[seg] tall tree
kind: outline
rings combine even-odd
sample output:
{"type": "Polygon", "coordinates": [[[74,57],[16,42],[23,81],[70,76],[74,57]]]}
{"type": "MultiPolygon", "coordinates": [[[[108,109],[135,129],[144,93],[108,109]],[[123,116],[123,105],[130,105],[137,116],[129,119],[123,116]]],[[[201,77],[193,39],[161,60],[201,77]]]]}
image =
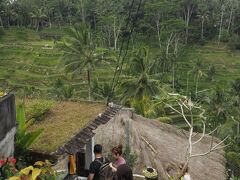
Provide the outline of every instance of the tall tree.
{"type": "Polygon", "coordinates": [[[46,16],[44,8],[43,7],[39,9],[35,9],[31,14],[31,18],[34,20],[35,24],[34,22],[36,30],[37,32],[39,29],[39,27],[42,22],[46,17],[47,19],[47,16],[46,16]]]}
{"type": "Polygon", "coordinates": [[[238,115],[237,120],[238,118],[237,123],[237,135],[240,135],[240,79],[236,79],[232,84],[232,92],[233,94],[236,98],[235,103],[237,107],[237,113],[238,115]]]}
{"type": "Polygon", "coordinates": [[[214,91],[213,91],[209,99],[208,100],[208,108],[209,122],[208,122],[211,128],[214,129],[220,125],[224,124],[227,120],[229,116],[229,102],[230,102],[224,90],[219,88],[218,88],[214,91]]]}
{"type": "Polygon", "coordinates": [[[198,58],[194,65],[192,71],[191,71],[195,78],[195,84],[196,82],[195,89],[195,94],[197,98],[198,95],[198,89],[199,79],[203,77],[204,76],[206,76],[206,74],[204,70],[204,66],[202,61],[199,59],[198,58]]]}
{"type": "Polygon", "coordinates": [[[161,48],[163,43],[162,40],[162,33],[164,30],[164,22],[170,19],[177,19],[178,14],[179,4],[178,2],[174,0],[175,1],[155,1],[153,2],[149,1],[146,5],[145,7],[146,21],[148,21],[155,31],[157,35],[159,47],[161,48]]]}
{"type": "Polygon", "coordinates": [[[148,54],[148,50],[145,48],[141,48],[133,52],[134,53],[132,58],[131,58],[127,68],[127,74],[123,79],[121,85],[122,90],[124,95],[123,100],[133,99],[137,99],[139,100],[143,99],[144,96],[150,96],[150,97],[156,94],[158,90],[159,85],[159,81],[156,80],[155,74],[152,73],[153,65],[149,60],[148,54]]]}
{"type": "Polygon", "coordinates": [[[65,65],[64,67],[66,72],[71,74],[73,78],[78,75],[81,74],[83,70],[86,70],[87,74],[88,88],[88,93],[89,101],[91,98],[91,73],[94,69],[96,64],[102,60],[103,60],[106,51],[102,49],[97,49],[94,43],[93,42],[91,32],[89,25],[83,24],[75,27],[68,32],[68,36],[69,36],[64,43],[60,46],[63,51],[63,56],[62,58],[65,65]]]}
{"type": "Polygon", "coordinates": [[[4,4],[5,6],[5,1],[4,0],[0,0],[0,24],[1,28],[4,28],[3,19],[4,11],[5,7],[4,4]]]}
{"type": "Polygon", "coordinates": [[[189,31],[190,22],[193,14],[197,6],[197,4],[195,0],[182,0],[183,12],[183,16],[185,23],[185,41],[186,45],[188,43],[189,31]]]}
{"type": "Polygon", "coordinates": [[[206,0],[202,0],[199,2],[198,9],[198,15],[201,21],[201,40],[204,40],[204,25],[207,20],[209,16],[209,12],[210,14],[208,7],[208,2],[206,0]]]}

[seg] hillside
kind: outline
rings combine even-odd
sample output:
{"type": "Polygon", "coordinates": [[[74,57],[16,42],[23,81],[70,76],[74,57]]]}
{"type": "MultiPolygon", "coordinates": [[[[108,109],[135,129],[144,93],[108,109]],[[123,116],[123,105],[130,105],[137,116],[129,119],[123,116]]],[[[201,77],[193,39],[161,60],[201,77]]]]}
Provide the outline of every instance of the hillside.
{"type": "MultiPolygon", "coordinates": [[[[46,29],[37,33],[36,31],[24,28],[20,29],[12,28],[4,32],[0,39],[0,83],[2,88],[24,88],[25,90],[34,91],[29,93],[41,94],[46,96],[46,93],[50,91],[52,86],[58,79],[62,79],[67,84],[73,85],[76,91],[74,95],[82,97],[87,95],[87,78],[85,73],[83,72],[82,76],[72,79],[70,77],[66,77],[62,65],[60,65],[61,59],[61,51],[56,47],[56,43],[52,40],[41,39],[42,34],[59,34],[64,37],[64,31],[67,30],[46,29]]],[[[214,65],[216,73],[213,76],[213,80],[209,81],[205,75],[199,81],[199,90],[207,89],[205,87],[223,86],[227,84],[232,80],[239,77],[240,61],[240,52],[229,50],[225,44],[218,45],[210,43],[203,46],[195,45],[186,49],[187,57],[179,63],[180,65],[178,69],[178,78],[180,83],[186,90],[187,78],[187,73],[193,68],[195,60],[199,59],[203,59],[205,74],[210,65],[214,65]]],[[[93,76],[93,79],[97,78],[101,82],[108,82],[111,80],[114,69],[114,64],[107,64],[105,63],[95,69],[93,76]]],[[[194,76],[190,75],[189,78],[189,85],[193,90],[195,85],[194,76]]],[[[150,51],[155,52],[155,49],[150,49],[150,51]]]]}
{"type": "MultiPolygon", "coordinates": [[[[53,29],[42,31],[38,33],[34,30],[22,28],[22,29],[13,28],[6,30],[0,38],[0,63],[0,88],[12,88],[16,87],[19,89],[23,88],[26,90],[32,89],[30,93],[34,93],[37,95],[39,93],[46,96],[47,92],[50,91],[53,85],[58,79],[62,79],[65,83],[73,86],[76,90],[76,96],[84,97],[87,92],[86,86],[87,84],[86,73],[83,72],[82,76],[77,77],[74,79],[65,76],[65,72],[61,63],[61,51],[57,48],[57,44],[52,39],[48,40],[40,38],[43,34],[51,34],[53,33],[59,35],[64,36],[64,30],[59,30],[53,29]]],[[[95,70],[92,78],[97,78],[101,81],[107,81],[111,78],[111,74],[113,71],[113,66],[108,64],[104,64],[95,70]]]]}
{"type": "MultiPolygon", "coordinates": [[[[203,74],[199,81],[199,91],[206,89],[206,87],[211,88],[218,86],[223,88],[229,85],[230,82],[240,77],[240,51],[233,51],[229,49],[228,45],[223,43],[219,45],[210,42],[202,46],[198,45],[194,45],[191,47],[187,48],[186,52],[189,56],[187,58],[179,63],[180,64],[179,69],[180,79],[186,87],[187,81],[187,73],[193,69],[194,64],[197,60],[201,60],[203,65],[203,74]],[[211,66],[215,68],[215,72],[213,75],[213,79],[209,80],[207,75],[208,71],[211,66]]],[[[189,86],[195,87],[194,74],[188,74],[189,80],[189,86]]]]}

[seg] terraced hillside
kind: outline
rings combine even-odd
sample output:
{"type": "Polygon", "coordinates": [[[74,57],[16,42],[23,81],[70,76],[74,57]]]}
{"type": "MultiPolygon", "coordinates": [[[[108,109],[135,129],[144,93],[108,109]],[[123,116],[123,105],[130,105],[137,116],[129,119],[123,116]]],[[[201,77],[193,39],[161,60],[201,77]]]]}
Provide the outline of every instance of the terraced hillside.
{"type": "MultiPolygon", "coordinates": [[[[45,95],[52,87],[56,80],[60,78],[67,84],[72,85],[75,89],[75,95],[83,98],[87,96],[87,77],[85,73],[73,80],[65,75],[63,68],[60,64],[61,51],[56,46],[55,42],[52,40],[44,40],[40,38],[43,33],[51,33],[58,34],[65,36],[64,29],[46,29],[37,33],[35,30],[14,28],[4,31],[4,34],[0,35],[0,88],[24,88],[26,89],[33,88],[35,92],[40,92],[45,95]]],[[[187,56],[178,66],[178,77],[179,81],[185,90],[190,89],[194,90],[195,84],[194,74],[189,73],[194,67],[194,62],[198,59],[202,59],[204,66],[203,68],[204,74],[207,74],[208,69],[212,64],[215,68],[215,73],[212,81],[208,80],[207,76],[202,76],[199,80],[199,91],[209,88],[215,87],[217,85],[224,86],[233,80],[240,76],[240,52],[234,52],[228,49],[225,44],[220,45],[210,44],[210,43],[204,46],[192,46],[187,49],[187,56]],[[186,87],[188,78],[188,88],[186,87]]],[[[104,64],[99,67],[97,67],[93,74],[93,79],[97,77],[100,82],[109,82],[112,76],[114,69],[113,64],[104,64]]],[[[150,51],[154,51],[152,48],[150,51]]]]}
{"type": "MultiPolygon", "coordinates": [[[[9,29],[3,33],[5,34],[0,37],[0,87],[5,88],[6,86],[11,88],[15,87],[22,88],[33,88],[42,92],[45,92],[51,89],[52,85],[57,81],[58,77],[69,84],[73,85],[76,90],[76,94],[85,95],[87,90],[86,85],[86,75],[84,74],[73,80],[71,78],[67,78],[64,72],[63,68],[60,64],[61,58],[61,52],[56,46],[55,42],[52,40],[42,40],[40,37],[41,33],[36,33],[35,31],[27,29],[9,29]]],[[[94,73],[94,77],[105,77],[103,78],[98,78],[101,80],[109,80],[111,77],[111,72],[112,66],[105,64],[101,67],[98,67],[94,73]],[[110,66],[107,69],[106,66],[110,66]]]]}
{"type": "Polygon", "coordinates": [[[210,43],[203,46],[194,46],[188,49],[187,52],[188,56],[187,59],[180,63],[179,67],[180,79],[186,90],[187,82],[188,78],[189,87],[195,88],[195,74],[190,72],[196,64],[195,62],[199,59],[203,64],[202,70],[203,74],[199,79],[199,91],[210,89],[216,86],[228,88],[227,87],[230,83],[237,78],[240,78],[240,51],[233,51],[228,48],[226,44],[219,45],[210,43]],[[214,66],[215,72],[213,75],[213,79],[211,80],[208,79],[208,71],[210,66],[214,66]]]}

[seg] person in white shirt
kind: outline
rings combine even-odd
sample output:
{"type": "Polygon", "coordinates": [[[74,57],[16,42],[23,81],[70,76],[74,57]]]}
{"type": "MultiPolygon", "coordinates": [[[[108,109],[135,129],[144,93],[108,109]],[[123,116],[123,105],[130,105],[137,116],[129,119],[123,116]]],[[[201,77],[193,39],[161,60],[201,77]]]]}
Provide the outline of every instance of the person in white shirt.
{"type": "MultiPolygon", "coordinates": [[[[183,173],[183,178],[182,176],[181,180],[191,180],[191,176],[190,176],[188,167],[186,167],[183,173]]],[[[184,164],[181,164],[180,167],[181,171],[184,166],[184,164]]]]}

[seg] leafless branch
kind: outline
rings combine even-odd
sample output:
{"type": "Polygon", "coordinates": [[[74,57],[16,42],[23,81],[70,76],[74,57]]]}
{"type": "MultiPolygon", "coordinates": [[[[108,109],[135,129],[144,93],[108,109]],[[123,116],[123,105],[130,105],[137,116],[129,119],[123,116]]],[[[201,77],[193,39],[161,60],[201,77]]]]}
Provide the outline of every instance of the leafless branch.
{"type": "Polygon", "coordinates": [[[213,130],[207,134],[205,135],[210,135],[217,131],[221,126],[216,127],[214,130],[213,130]]]}
{"type": "Polygon", "coordinates": [[[157,153],[157,152],[155,148],[142,136],[141,137],[141,138],[149,147],[156,155],[157,153]]]}
{"type": "Polygon", "coordinates": [[[205,132],[206,126],[204,122],[202,120],[203,126],[203,131],[202,135],[197,141],[192,143],[193,145],[196,144],[202,140],[205,136],[205,132]]]}

